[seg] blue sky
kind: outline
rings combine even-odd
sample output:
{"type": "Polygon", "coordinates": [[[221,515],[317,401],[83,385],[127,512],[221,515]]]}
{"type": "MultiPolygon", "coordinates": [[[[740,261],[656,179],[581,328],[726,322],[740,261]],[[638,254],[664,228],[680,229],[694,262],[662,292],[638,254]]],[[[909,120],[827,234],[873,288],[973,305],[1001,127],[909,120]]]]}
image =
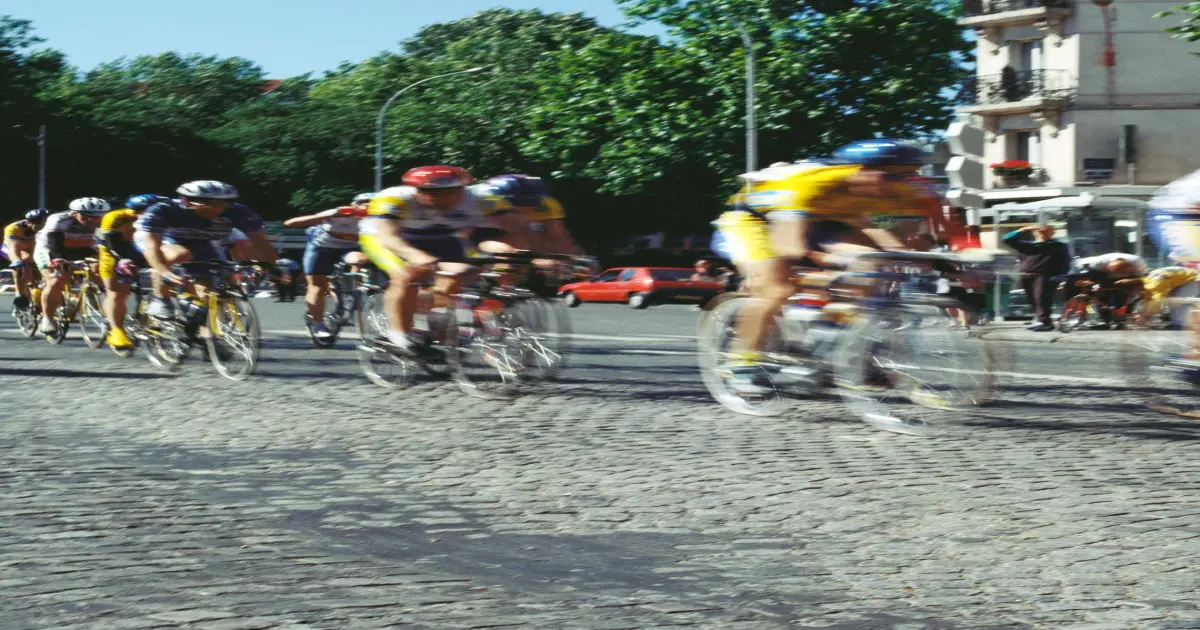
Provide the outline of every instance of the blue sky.
{"type": "MultiPolygon", "coordinates": [[[[581,12],[610,27],[626,21],[614,0],[204,0],[198,3],[167,0],[6,0],[0,7],[0,12],[33,21],[37,34],[48,41],[43,45],[65,51],[73,65],[85,70],[118,57],[174,51],[244,57],[259,63],[273,79],[333,69],[342,61],[358,61],[384,50],[396,50],[399,42],[429,24],[458,19],[488,8],[540,9],[547,12],[581,12]]],[[[648,24],[635,31],[659,35],[663,29],[648,24]]]]}

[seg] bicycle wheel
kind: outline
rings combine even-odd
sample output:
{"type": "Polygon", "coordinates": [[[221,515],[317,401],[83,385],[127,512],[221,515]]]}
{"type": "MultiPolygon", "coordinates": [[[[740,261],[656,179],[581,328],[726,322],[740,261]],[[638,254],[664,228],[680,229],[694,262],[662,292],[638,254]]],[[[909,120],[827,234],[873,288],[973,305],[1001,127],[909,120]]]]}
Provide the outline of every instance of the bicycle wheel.
{"type": "MultiPolygon", "coordinates": [[[[1197,353],[1200,341],[1194,333],[1186,330],[1140,331],[1122,346],[1122,366],[1129,389],[1137,394],[1147,408],[1161,413],[1188,418],[1200,418],[1200,357],[1197,353]]],[[[1195,298],[1185,298],[1178,301],[1191,308],[1200,300],[1195,298]],[[1184,300],[1196,300],[1190,304],[1184,300]]]]}
{"type": "MultiPolygon", "coordinates": [[[[775,380],[776,372],[766,365],[760,365],[757,369],[761,371],[754,380],[761,383],[758,387],[748,387],[741,384],[745,377],[736,379],[727,367],[732,357],[732,348],[737,340],[736,325],[739,315],[751,298],[743,296],[723,300],[702,316],[698,330],[698,358],[703,382],[713,398],[727,409],[736,413],[755,416],[775,416],[783,412],[788,406],[775,380]]],[[[782,350],[784,343],[777,317],[775,323],[768,332],[763,346],[764,350],[782,350]]]]}
{"type": "Polygon", "coordinates": [[[211,302],[213,310],[208,314],[209,335],[206,340],[209,359],[219,374],[229,380],[242,381],[255,370],[259,356],[260,330],[259,320],[250,300],[240,293],[222,292],[211,302]]]}
{"type": "Polygon", "coordinates": [[[317,348],[331,348],[335,346],[345,319],[343,304],[339,293],[332,288],[324,295],[323,314],[323,322],[331,335],[325,338],[317,338],[313,333],[312,327],[306,322],[306,326],[309,332],[310,339],[317,348]]]}
{"type": "Polygon", "coordinates": [[[68,294],[63,296],[63,304],[56,309],[55,330],[52,332],[44,335],[48,342],[56,345],[60,344],[65,340],[71,321],[75,316],[78,309],[78,298],[72,295],[68,294]]]}
{"type": "Polygon", "coordinates": [[[1058,325],[1059,330],[1064,333],[1076,330],[1086,324],[1091,316],[1096,311],[1089,296],[1073,296],[1064,306],[1059,318],[1058,325]]]}
{"type": "Polygon", "coordinates": [[[103,300],[103,292],[99,285],[93,282],[88,282],[81,287],[80,304],[78,318],[81,336],[88,347],[97,349],[104,345],[108,324],[104,315],[103,300]]]}
{"type": "Polygon", "coordinates": [[[360,338],[356,350],[361,368],[366,376],[372,383],[388,389],[399,389],[411,385],[424,370],[417,361],[401,356],[392,350],[387,340],[388,325],[383,303],[383,295],[377,291],[362,290],[362,308],[356,312],[356,325],[360,338]]]}
{"type": "Polygon", "coordinates": [[[843,401],[859,417],[876,428],[909,435],[928,435],[961,418],[963,412],[991,400],[995,388],[994,367],[995,356],[983,340],[946,328],[943,319],[936,310],[899,307],[862,315],[843,333],[834,358],[835,380],[843,401]]]}
{"type": "Polygon", "coordinates": [[[37,333],[39,315],[37,309],[33,307],[21,308],[14,306],[12,310],[12,315],[18,330],[27,338],[33,338],[37,333]]]}
{"type": "Polygon", "coordinates": [[[455,380],[464,391],[473,396],[490,399],[511,397],[519,391],[519,380],[524,367],[521,361],[523,350],[516,331],[517,321],[503,309],[480,309],[481,300],[476,296],[460,296],[455,297],[455,315],[448,317],[446,334],[447,356],[455,380]]]}
{"type": "Polygon", "coordinates": [[[522,348],[523,377],[532,381],[551,380],[565,367],[570,351],[570,322],[566,307],[560,301],[532,297],[517,301],[509,306],[510,315],[520,324],[517,328],[519,342],[522,348]]]}

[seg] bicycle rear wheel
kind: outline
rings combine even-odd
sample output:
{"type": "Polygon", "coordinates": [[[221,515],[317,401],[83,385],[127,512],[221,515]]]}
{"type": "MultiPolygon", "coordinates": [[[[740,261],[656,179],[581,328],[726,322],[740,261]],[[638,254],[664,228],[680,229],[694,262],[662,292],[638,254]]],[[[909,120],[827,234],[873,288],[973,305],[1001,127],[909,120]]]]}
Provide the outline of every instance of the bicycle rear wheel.
{"type": "Polygon", "coordinates": [[[518,300],[509,306],[510,313],[519,325],[519,342],[522,348],[523,377],[529,380],[552,380],[566,365],[570,352],[570,339],[571,331],[569,315],[562,301],[540,298],[518,300]]]}
{"type": "Polygon", "coordinates": [[[12,315],[15,323],[19,331],[27,338],[33,338],[37,333],[39,315],[37,309],[32,307],[24,308],[19,308],[14,306],[12,310],[12,315]]]}
{"type": "Polygon", "coordinates": [[[88,347],[97,349],[103,346],[109,325],[104,315],[103,300],[104,293],[100,286],[93,282],[88,282],[82,286],[80,301],[80,308],[78,317],[81,336],[88,347]]]}
{"type": "Polygon", "coordinates": [[[934,309],[894,308],[863,315],[845,331],[834,358],[835,377],[842,399],[853,412],[870,425],[883,430],[910,435],[929,435],[961,419],[964,412],[990,401],[995,393],[994,355],[985,341],[945,327],[943,318],[934,309]]]}
{"type": "MultiPolygon", "coordinates": [[[[738,383],[746,378],[735,379],[726,365],[731,361],[733,346],[737,340],[736,327],[739,314],[752,298],[741,296],[723,300],[703,315],[698,328],[698,358],[703,382],[715,400],[727,409],[736,413],[755,416],[777,416],[789,407],[775,379],[776,372],[766,365],[758,366],[759,373],[754,380],[762,383],[755,387],[742,386],[738,383]]],[[[764,342],[763,348],[766,352],[783,350],[784,342],[777,317],[764,342]]]]}
{"type": "Polygon", "coordinates": [[[255,370],[258,360],[261,334],[259,320],[250,300],[240,293],[223,292],[215,299],[215,311],[208,314],[209,335],[206,340],[209,358],[215,369],[225,378],[236,381],[244,380],[255,370]]]}
{"type": "Polygon", "coordinates": [[[1092,299],[1086,296],[1074,296],[1064,306],[1058,322],[1058,327],[1061,332],[1070,332],[1079,329],[1095,316],[1095,307],[1092,299]]]}
{"type": "Polygon", "coordinates": [[[368,380],[375,384],[388,389],[399,389],[412,385],[416,379],[424,370],[418,362],[394,351],[387,339],[388,324],[384,307],[382,294],[378,292],[370,292],[363,290],[362,295],[362,308],[356,312],[356,325],[360,338],[356,350],[360,366],[368,380]]]}

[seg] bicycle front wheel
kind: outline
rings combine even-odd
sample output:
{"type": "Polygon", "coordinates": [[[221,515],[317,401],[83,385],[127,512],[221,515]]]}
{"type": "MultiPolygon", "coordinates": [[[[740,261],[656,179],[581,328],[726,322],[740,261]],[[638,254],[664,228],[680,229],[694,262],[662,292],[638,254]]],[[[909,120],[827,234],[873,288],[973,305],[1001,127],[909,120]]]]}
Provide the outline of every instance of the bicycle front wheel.
{"type": "Polygon", "coordinates": [[[80,309],[78,318],[81,336],[88,347],[95,349],[103,346],[108,328],[108,324],[104,314],[103,301],[103,292],[100,286],[92,281],[82,287],[80,299],[80,309]]]}
{"type": "Polygon", "coordinates": [[[892,432],[914,435],[929,435],[961,419],[964,412],[990,400],[994,390],[994,357],[985,341],[944,327],[944,319],[937,312],[906,308],[896,308],[865,314],[844,333],[834,358],[835,377],[842,399],[857,416],[874,427],[892,432]]]}
{"type": "Polygon", "coordinates": [[[209,332],[206,343],[210,361],[221,376],[234,381],[244,380],[255,370],[258,360],[261,334],[259,320],[250,300],[242,295],[223,293],[214,299],[208,316],[209,332]]]}
{"type": "Polygon", "coordinates": [[[516,320],[503,309],[485,309],[479,307],[479,300],[460,296],[455,300],[455,312],[448,319],[446,336],[447,354],[455,380],[466,393],[482,398],[509,398],[519,391],[519,380],[524,367],[516,320]]]}
{"type": "Polygon", "coordinates": [[[381,292],[360,291],[362,308],[356,312],[356,325],[360,338],[356,350],[361,368],[368,379],[375,384],[388,389],[399,389],[413,384],[418,375],[425,371],[417,361],[403,356],[393,350],[387,339],[388,324],[381,292]]]}

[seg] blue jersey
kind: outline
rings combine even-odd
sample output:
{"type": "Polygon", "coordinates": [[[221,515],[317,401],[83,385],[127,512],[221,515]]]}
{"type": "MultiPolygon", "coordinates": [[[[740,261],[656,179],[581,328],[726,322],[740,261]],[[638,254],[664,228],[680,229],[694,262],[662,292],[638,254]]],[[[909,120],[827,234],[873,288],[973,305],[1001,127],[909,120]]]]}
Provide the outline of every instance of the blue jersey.
{"type": "Polygon", "coordinates": [[[247,234],[263,231],[263,220],[258,214],[244,205],[235,203],[228,206],[222,214],[210,220],[201,216],[191,209],[183,206],[175,199],[151,205],[135,224],[135,228],[140,231],[162,234],[164,241],[186,246],[208,246],[214,241],[227,240],[235,229],[247,234]]]}

